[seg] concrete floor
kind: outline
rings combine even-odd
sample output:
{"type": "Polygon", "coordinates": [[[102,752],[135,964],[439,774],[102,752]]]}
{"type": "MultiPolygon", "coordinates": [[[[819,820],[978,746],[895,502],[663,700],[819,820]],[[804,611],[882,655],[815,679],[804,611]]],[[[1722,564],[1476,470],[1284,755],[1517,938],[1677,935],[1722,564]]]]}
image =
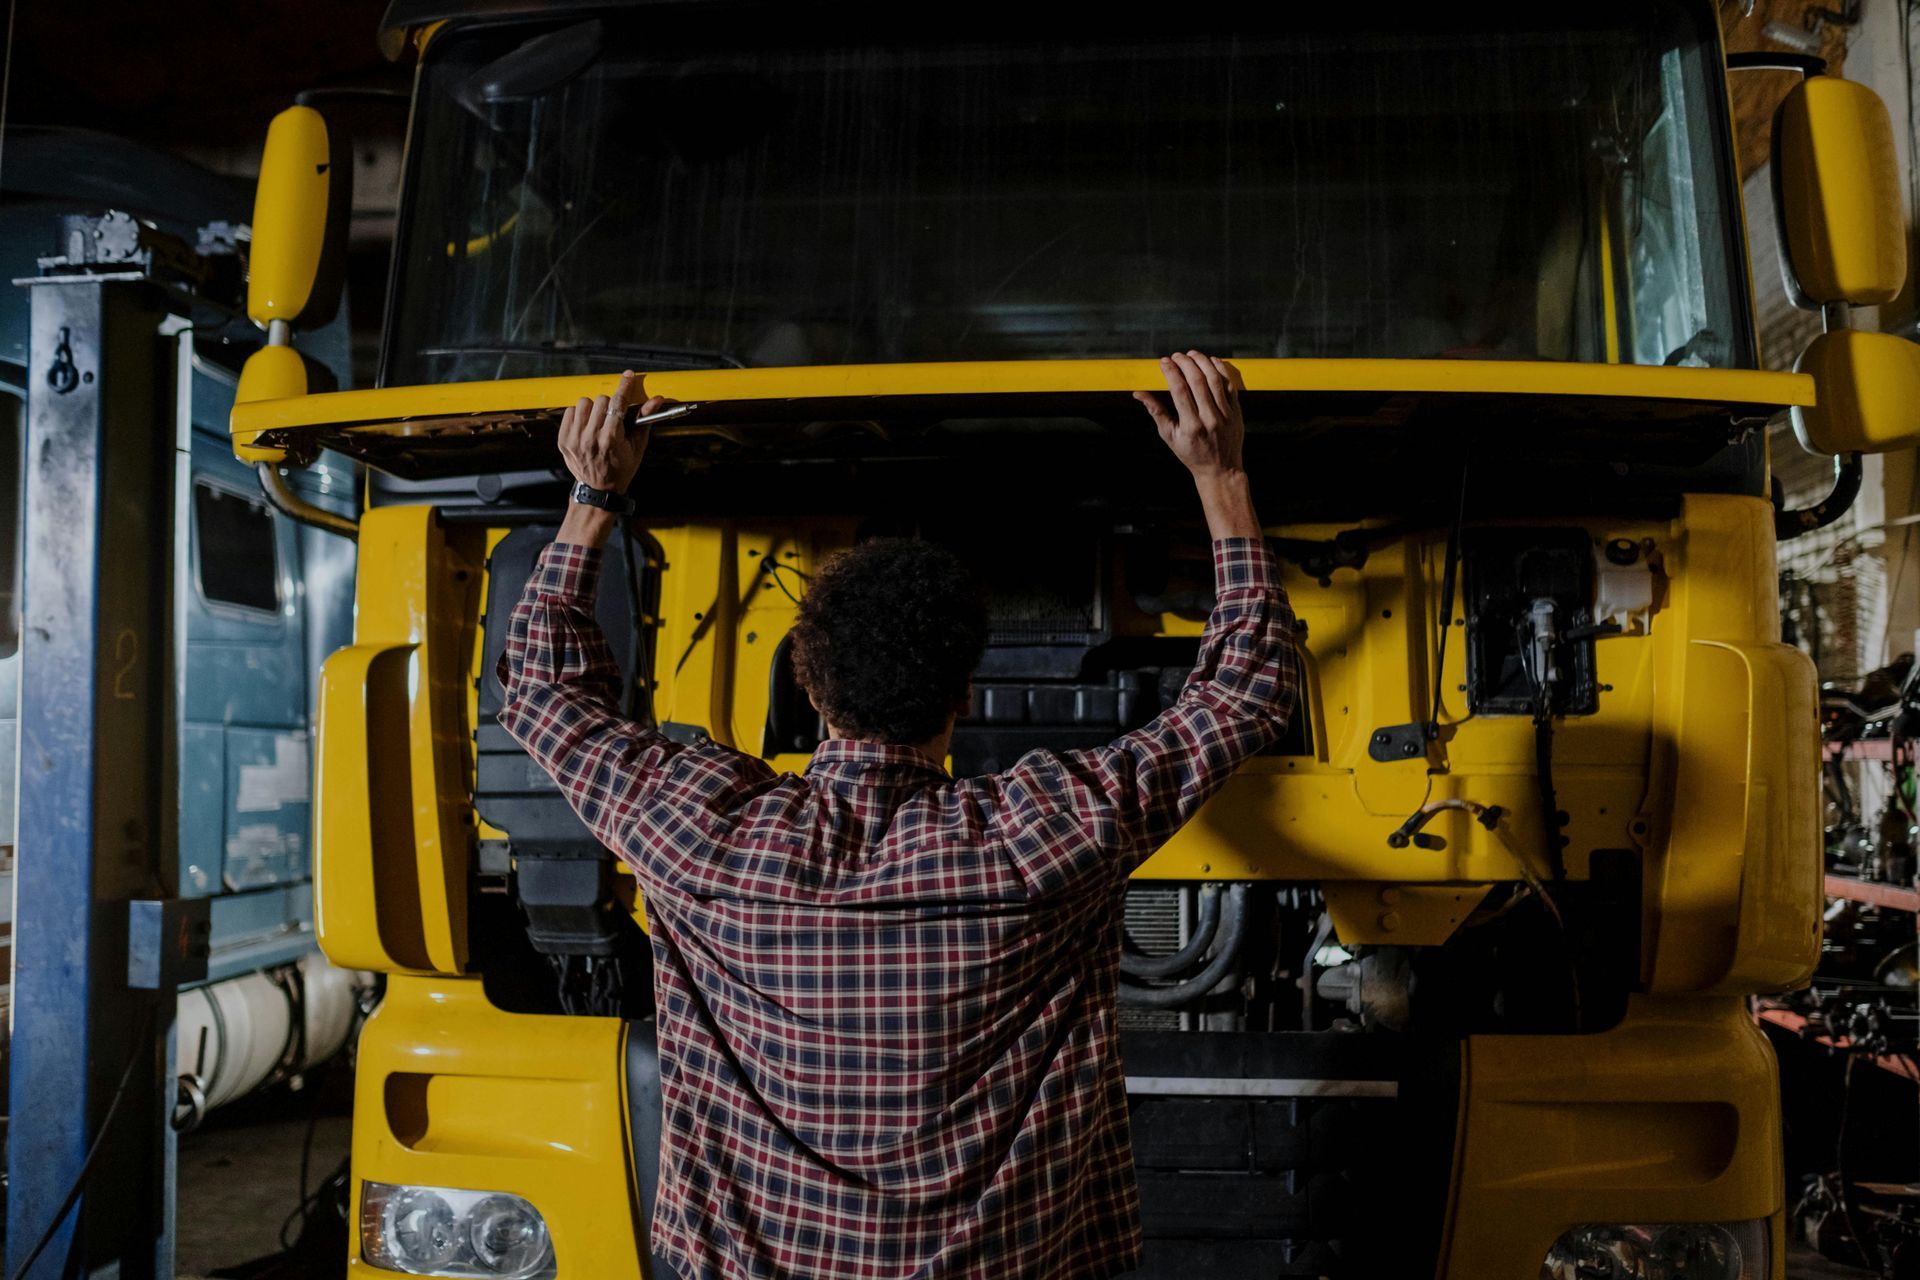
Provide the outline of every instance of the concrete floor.
{"type": "MultiPolygon", "coordinates": [[[[316,1096],[278,1091],[215,1113],[200,1129],[181,1138],[179,1146],[176,1263],[178,1276],[190,1280],[224,1276],[320,1279],[344,1273],[344,1246],[332,1256],[340,1261],[337,1267],[290,1264],[277,1267],[248,1266],[281,1251],[281,1228],[300,1201],[300,1161],[311,1115],[314,1119],[308,1181],[310,1193],[348,1155],[351,1120],[338,1089],[322,1083],[316,1096]]],[[[289,1240],[298,1234],[297,1225],[288,1230],[289,1240]]]]}
{"type": "Polygon", "coordinates": [[[1830,1261],[1803,1243],[1789,1240],[1787,1247],[1786,1274],[1789,1280],[1867,1280],[1875,1273],[1830,1261]]]}

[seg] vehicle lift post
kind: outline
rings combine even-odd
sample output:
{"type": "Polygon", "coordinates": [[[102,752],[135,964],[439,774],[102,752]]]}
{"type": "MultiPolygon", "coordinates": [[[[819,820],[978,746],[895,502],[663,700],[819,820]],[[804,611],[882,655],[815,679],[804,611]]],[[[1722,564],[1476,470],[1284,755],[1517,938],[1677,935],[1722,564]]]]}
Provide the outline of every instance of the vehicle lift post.
{"type": "Polygon", "coordinates": [[[27,1274],[39,1280],[68,1276],[170,1277],[173,1273],[175,1067],[171,1042],[178,984],[205,975],[206,907],[177,898],[177,632],[175,536],[187,462],[191,339],[179,294],[125,268],[21,280],[31,291],[31,336],[23,475],[24,532],[11,1062],[8,1099],[6,1276],[14,1277],[56,1219],[56,1233],[27,1274]]]}

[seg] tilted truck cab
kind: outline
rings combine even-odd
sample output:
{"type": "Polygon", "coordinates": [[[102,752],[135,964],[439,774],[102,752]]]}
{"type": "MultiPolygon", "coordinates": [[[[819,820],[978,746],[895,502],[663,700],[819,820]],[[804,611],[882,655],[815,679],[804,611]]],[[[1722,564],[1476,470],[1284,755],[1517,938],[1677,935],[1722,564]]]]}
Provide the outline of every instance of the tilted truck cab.
{"type": "MultiPolygon", "coordinates": [[[[968,560],[991,593],[992,635],[950,762],[962,774],[1117,736],[1167,705],[1192,661],[1212,592],[1197,505],[1130,395],[1161,385],[1152,355],[1173,344],[1229,356],[1245,379],[1249,466],[1298,618],[1305,687],[1295,723],[1137,873],[1125,907],[1121,1026],[1148,1259],[1140,1275],[1779,1276],[1783,1201],[1774,1065],[1744,997],[1802,982],[1817,956],[1820,894],[1813,667],[1777,635],[1774,540],[1824,516],[1774,509],[1765,426],[1782,415],[1843,454],[1900,441],[1884,388],[1911,371],[1897,352],[1830,334],[1806,374],[1757,371],[1721,54],[1710,7],[1668,0],[1578,17],[1524,9],[1415,25],[1324,13],[1282,29],[1136,35],[1027,24],[945,33],[819,30],[791,11],[751,5],[459,6],[401,2],[388,29],[420,58],[382,387],[307,396],[292,365],[267,366],[232,421],[235,449],[272,477],[328,448],[368,464],[354,643],[327,662],[316,789],[319,932],[333,962],[390,975],[361,1041],[353,1158],[356,1274],[641,1276],[660,1125],[644,896],[494,721],[503,622],[565,503],[554,434],[561,409],[638,368],[646,391],[696,406],[660,429],[635,490],[642,514],[612,543],[597,610],[621,664],[630,715],[801,769],[824,729],[796,684],[785,639],[810,576],[833,550],[879,532],[936,537],[968,560]]],[[[1813,301],[1870,303],[1905,269],[1879,219],[1832,253],[1839,197],[1801,203],[1793,260],[1813,301]]],[[[1790,188],[1851,95],[1822,89],[1780,162],[1790,188]]],[[[309,164],[326,131],[305,120],[289,144],[309,164]]],[[[296,320],[297,288],[255,317],[296,320]]],[[[312,246],[322,218],[280,220],[312,246]]]]}

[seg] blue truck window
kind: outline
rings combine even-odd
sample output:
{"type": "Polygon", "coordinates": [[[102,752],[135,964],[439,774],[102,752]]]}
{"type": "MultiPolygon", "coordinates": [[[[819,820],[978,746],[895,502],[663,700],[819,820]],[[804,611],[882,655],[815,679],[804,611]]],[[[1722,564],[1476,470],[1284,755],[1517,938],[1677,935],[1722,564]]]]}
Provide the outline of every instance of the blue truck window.
{"type": "Polygon", "coordinates": [[[265,504],[206,482],[195,482],[194,509],[197,574],[202,594],[212,604],[277,614],[280,602],[274,520],[265,504]]]}

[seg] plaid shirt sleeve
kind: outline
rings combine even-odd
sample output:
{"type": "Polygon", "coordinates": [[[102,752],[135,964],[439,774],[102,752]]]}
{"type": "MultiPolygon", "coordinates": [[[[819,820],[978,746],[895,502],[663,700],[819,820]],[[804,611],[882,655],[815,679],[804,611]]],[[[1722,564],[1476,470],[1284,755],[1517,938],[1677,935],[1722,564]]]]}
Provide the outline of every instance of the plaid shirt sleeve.
{"type": "MultiPolygon", "coordinates": [[[[1102,748],[1064,753],[1032,752],[1000,779],[1008,829],[1058,826],[1064,813],[1086,841],[1043,841],[1034,851],[1045,865],[1022,869],[1038,886],[1065,886],[1099,865],[1130,872],[1177,832],[1245,760],[1277,739],[1292,715],[1300,683],[1293,617],[1272,552],[1262,539],[1232,538],[1213,543],[1216,599],[1194,668],[1175,704],[1147,725],[1102,748]]],[[[1008,841],[1018,856],[1024,842],[1016,833],[1008,841]]]]}
{"type": "MultiPolygon", "coordinates": [[[[620,714],[620,673],[593,613],[602,555],[599,549],[556,541],[542,552],[509,621],[507,641],[497,672],[507,695],[498,720],[560,787],[577,813],[603,845],[630,858],[638,815],[665,774],[669,761],[692,749],[620,714]]],[[[702,771],[762,775],[771,772],[755,759],[716,747],[702,751],[702,771]]]]}

